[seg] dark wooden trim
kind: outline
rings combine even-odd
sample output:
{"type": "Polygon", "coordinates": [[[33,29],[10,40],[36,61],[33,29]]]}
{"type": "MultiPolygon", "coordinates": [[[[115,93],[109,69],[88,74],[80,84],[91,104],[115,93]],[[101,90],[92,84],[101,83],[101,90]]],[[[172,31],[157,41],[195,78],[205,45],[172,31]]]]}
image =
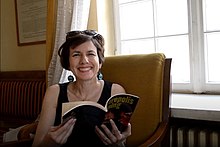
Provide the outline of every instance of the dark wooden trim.
{"type": "Polygon", "coordinates": [[[151,137],[140,146],[149,146],[147,147],[153,146],[157,147],[160,146],[169,147],[170,145],[170,127],[169,123],[170,115],[170,106],[171,84],[170,73],[171,67],[171,63],[172,59],[170,58],[166,58],[165,60],[163,74],[163,93],[162,97],[163,101],[162,112],[162,118],[161,122],[158,126],[158,127],[151,137]]]}
{"type": "Polygon", "coordinates": [[[31,71],[4,71],[0,72],[0,80],[25,80],[25,79],[28,80],[34,79],[35,80],[46,80],[46,71],[42,70],[35,70],[31,71]]]}
{"type": "Polygon", "coordinates": [[[165,61],[164,69],[163,84],[163,109],[162,120],[167,122],[170,120],[168,120],[170,116],[170,109],[167,109],[170,107],[170,103],[171,87],[171,81],[170,77],[171,63],[172,59],[170,58],[166,58],[165,61]]]}
{"type": "MultiPolygon", "coordinates": [[[[156,147],[161,145],[161,142],[163,142],[163,139],[167,138],[165,139],[169,139],[165,141],[168,141],[170,139],[165,137],[167,137],[167,133],[169,130],[167,129],[169,129],[168,125],[170,124],[163,122],[161,122],[156,130],[150,138],[148,138],[148,140],[143,144],[141,146],[151,147],[155,146],[156,147]]],[[[168,144],[163,144],[164,147],[168,147],[169,145],[169,141],[168,144]]]]}

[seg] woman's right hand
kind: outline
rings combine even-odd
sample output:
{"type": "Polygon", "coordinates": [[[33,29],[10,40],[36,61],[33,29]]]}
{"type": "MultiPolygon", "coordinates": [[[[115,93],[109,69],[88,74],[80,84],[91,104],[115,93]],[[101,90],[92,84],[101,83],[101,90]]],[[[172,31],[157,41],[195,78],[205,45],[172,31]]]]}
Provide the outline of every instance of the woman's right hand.
{"type": "Polygon", "coordinates": [[[68,120],[65,124],[61,124],[58,126],[54,126],[50,127],[50,129],[48,131],[47,135],[45,137],[45,141],[48,146],[59,146],[66,143],[67,140],[70,135],[71,134],[75,124],[76,120],[76,119],[71,118],[73,119],[68,120]]]}

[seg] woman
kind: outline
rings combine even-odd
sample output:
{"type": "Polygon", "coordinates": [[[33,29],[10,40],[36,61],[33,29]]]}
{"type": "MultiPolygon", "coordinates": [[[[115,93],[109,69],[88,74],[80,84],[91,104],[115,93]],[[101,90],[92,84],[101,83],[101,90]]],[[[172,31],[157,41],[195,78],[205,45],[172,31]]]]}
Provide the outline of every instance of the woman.
{"type": "Polygon", "coordinates": [[[118,84],[98,79],[99,73],[100,70],[104,61],[104,38],[94,30],[86,30],[84,31],[74,31],[67,33],[66,41],[60,48],[58,53],[60,57],[61,64],[63,68],[71,71],[75,76],[75,81],[61,84],[56,84],[49,87],[46,92],[45,95],[42,108],[41,115],[36,133],[33,144],[33,146],[78,146],[123,146],[124,143],[127,137],[131,135],[131,125],[129,124],[128,128],[124,132],[120,132],[113,121],[111,120],[112,129],[110,130],[103,124],[100,126],[90,126],[86,123],[77,122],[77,120],[72,118],[64,124],[61,125],[61,116],[62,104],[63,102],[84,101],[93,101],[101,104],[104,106],[108,98],[112,95],[119,93],[125,93],[124,88],[118,84]]]}

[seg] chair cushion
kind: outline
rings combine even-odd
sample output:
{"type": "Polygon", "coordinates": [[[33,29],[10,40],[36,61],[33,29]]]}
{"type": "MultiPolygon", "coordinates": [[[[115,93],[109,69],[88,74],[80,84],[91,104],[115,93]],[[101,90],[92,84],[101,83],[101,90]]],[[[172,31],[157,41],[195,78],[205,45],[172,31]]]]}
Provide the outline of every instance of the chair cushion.
{"type": "Polygon", "coordinates": [[[113,82],[118,83],[124,87],[127,93],[138,95],[140,99],[138,103],[137,108],[134,113],[131,120],[132,128],[132,135],[128,139],[128,146],[137,146],[144,142],[148,138],[151,136],[156,129],[162,118],[162,110],[161,105],[162,107],[163,76],[163,72],[165,59],[165,55],[161,53],[153,53],[155,54],[133,55],[126,55],[114,56],[106,57],[105,61],[102,68],[103,78],[113,82]]]}

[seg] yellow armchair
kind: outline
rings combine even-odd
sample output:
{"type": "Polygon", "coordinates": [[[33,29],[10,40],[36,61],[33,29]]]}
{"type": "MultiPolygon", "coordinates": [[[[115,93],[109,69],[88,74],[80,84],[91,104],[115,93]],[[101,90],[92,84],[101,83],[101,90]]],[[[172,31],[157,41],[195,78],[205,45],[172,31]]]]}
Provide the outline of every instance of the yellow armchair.
{"type": "Polygon", "coordinates": [[[171,59],[167,59],[164,54],[160,53],[152,53],[154,54],[134,55],[125,55],[106,57],[105,61],[103,65],[102,70],[103,78],[107,80],[121,84],[125,88],[126,92],[140,96],[140,99],[131,120],[132,128],[132,134],[127,140],[127,146],[135,147],[140,146],[159,146],[163,141],[163,146],[169,146],[169,122],[170,110],[169,106],[170,92],[170,73],[171,59]]]}
{"type": "MultiPolygon", "coordinates": [[[[157,146],[161,145],[165,147],[169,146],[169,122],[170,110],[169,106],[170,90],[170,73],[171,59],[167,59],[164,54],[160,53],[153,53],[155,54],[135,55],[129,55],[106,57],[105,61],[103,65],[102,70],[103,78],[110,81],[121,84],[125,88],[127,93],[138,95],[140,99],[134,113],[131,118],[132,130],[132,134],[127,140],[127,147],[134,147],[143,146],[141,147],[157,146]]],[[[31,146],[33,140],[31,139],[24,140],[11,142],[1,144],[0,146],[31,146]]]]}

